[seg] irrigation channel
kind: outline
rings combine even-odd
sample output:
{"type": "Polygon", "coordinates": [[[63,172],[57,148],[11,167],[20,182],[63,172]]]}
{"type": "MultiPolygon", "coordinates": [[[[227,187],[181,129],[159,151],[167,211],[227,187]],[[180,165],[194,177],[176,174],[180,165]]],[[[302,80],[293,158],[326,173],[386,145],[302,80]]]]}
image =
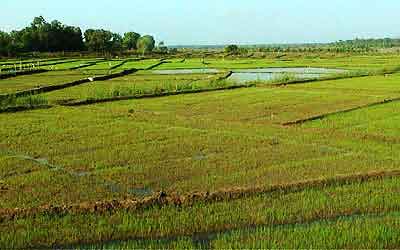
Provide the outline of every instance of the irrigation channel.
{"type": "MultiPolygon", "coordinates": [[[[346,70],[338,69],[321,68],[299,67],[294,67],[290,68],[264,68],[244,69],[240,69],[232,70],[233,74],[227,79],[242,83],[253,81],[265,81],[277,79],[288,74],[296,78],[303,79],[310,79],[319,78],[327,76],[334,74],[338,74],[347,72],[346,70]]],[[[222,72],[218,69],[210,68],[197,68],[195,69],[183,69],[161,70],[155,70],[151,72],[154,74],[168,75],[183,74],[214,74],[222,72]]]]}

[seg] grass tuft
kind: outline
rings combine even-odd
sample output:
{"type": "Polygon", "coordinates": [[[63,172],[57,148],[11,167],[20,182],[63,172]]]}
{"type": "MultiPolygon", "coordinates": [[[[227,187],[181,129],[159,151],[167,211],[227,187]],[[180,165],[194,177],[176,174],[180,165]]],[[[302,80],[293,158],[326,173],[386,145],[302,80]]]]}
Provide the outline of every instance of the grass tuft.
{"type": "Polygon", "coordinates": [[[4,99],[0,100],[0,111],[18,107],[19,108],[21,107],[26,108],[30,108],[39,106],[48,105],[49,103],[46,97],[42,95],[30,95],[21,97],[17,97],[13,95],[10,96],[4,99]]]}

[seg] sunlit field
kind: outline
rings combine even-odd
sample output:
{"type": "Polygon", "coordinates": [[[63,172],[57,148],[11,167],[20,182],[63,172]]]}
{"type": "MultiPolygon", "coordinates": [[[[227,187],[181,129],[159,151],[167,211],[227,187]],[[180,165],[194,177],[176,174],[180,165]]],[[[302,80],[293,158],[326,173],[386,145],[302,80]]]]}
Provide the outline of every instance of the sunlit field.
{"type": "MultiPolygon", "coordinates": [[[[394,54],[333,56],[311,54],[307,56],[287,56],[283,58],[189,57],[142,59],[62,58],[55,60],[41,60],[39,67],[47,71],[0,79],[0,249],[49,248],[86,249],[183,248],[203,249],[284,248],[398,248],[400,237],[399,190],[400,176],[400,101],[400,56],[394,54]],[[270,78],[239,82],[232,80],[232,74],[244,69],[251,69],[283,68],[283,73],[268,73],[270,78]],[[342,70],[308,78],[284,71],[293,68],[342,70]]],[[[1,61],[3,72],[17,65],[29,65],[33,61],[1,61]]]]}

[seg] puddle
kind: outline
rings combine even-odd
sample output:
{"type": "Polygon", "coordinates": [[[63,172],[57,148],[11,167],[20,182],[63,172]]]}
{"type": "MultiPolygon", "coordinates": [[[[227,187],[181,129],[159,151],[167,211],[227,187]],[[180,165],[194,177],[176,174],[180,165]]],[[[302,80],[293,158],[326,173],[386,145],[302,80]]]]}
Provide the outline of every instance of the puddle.
{"type": "Polygon", "coordinates": [[[321,68],[311,68],[309,67],[299,68],[267,68],[247,69],[235,70],[233,74],[228,79],[239,82],[244,83],[242,82],[257,81],[259,80],[264,81],[278,79],[285,76],[285,75],[290,74],[297,78],[302,79],[309,79],[320,78],[324,76],[328,76],[330,74],[337,74],[346,72],[346,70],[335,69],[321,68]]]}
{"type": "Polygon", "coordinates": [[[92,174],[89,172],[77,172],[74,174],[78,177],[82,177],[89,176],[92,174]]]}
{"type": "MultiPolygon", "coordinates": [[[[62,171],[76,178],[86,177],[88,176],[92,176],[92,172],[82,171],[75,171],[67,170],[60,166],[54,165],[49,163],[48,159],[42,158],[35,158],[30,156],[24,155],[13,155],[11,157],[32,161],[39,164],[41,166],[46,167],[50,170],[55,171],[62,171]]],[[[154,194],[153,190],[147,187],[139,188],[134,188],[126,190],[124,187],[112,182],[106,180],[102,180],[105,182],[101,183],[109,190],[114,193],[126,193],[140,197],[150,196],[154,194]]],[[[0,186],[0,192],[2,189],[1,184],[0,186]]]]}
{"type": "Polygon", "coordinates": [[[155,74],[167,75],[184,74],[200,74],[213,73],[217,73],[221,72],[220,70],[211,68],[200,68],[196,69],[182,69],[164,70],[153,70],[152,73],[155,74]]]}
{"type": "MultiPolygon", "coordinates": [[[[264,80],[272,80],[281,77],[285,74],[292,74],[296,77],[302,79],[318,78],[332,74],[337,74],[346,72],[346,70],[336,69],[323,68],[303,67],[294,67],[290,68],[264,68],[242,69],[233,70],[233,73],[228,79],[236,81],[242,83],[251,81],[264,80]]],[[[221,71],[217,69],[213,68],[198,68],[196,69],[182,69],[160,70],[153,70],[152,73],[155,74],[167,75],[190,74],[195,74],[220,73],[221,71]]]]}
{"type": "Polygon", "coordinates": [[[105,185],[111,192],[118,193],[125,193],[133,195],[141,198],[153,195],[154,193],[152,189],[147,187],[133,188],[131,188],[127,189],[120,185],[116,183],[105,180],[104,186],[105,185]]]}
{"type": "Polygon", "coordinates": [[[205,154],[199,153],[193,156],[193,160],[199,161],[207,159],[207,156],[205,154]]]}
{"type": "Polygon", "coordinates": [[[57,170],[64,169],[61,167],[56,165],[50,164],[48,160],[44,158],[34,158],[29,156],[21,155],[15,155],[17,156],[13,156],[13,157],[25,160],[29,160],[38,163],[40,165],[48,167],[50,169],[57,170]]]}
{"type": "MultiPolygon", "coordinates": [[[[254,73],[234,73],[227,79],[234,81],[242,83],[246,82],[255,81],[266,81],[271,80],[278,79],[286,75],[288,73],[256,73],[252,72],[254,73]]],[[[304,74],[293,74],[296,78],[305,79],[321,78],[323,76],[328,74],[307,73],[302,73],[304,74]]]]}
{"type": "Polygon", "coordinates": [[[346,72],[346,70],[336,69],[322,68],[302,67],[295,67],[291,68],[266,68],[246,69],[234,70],[234,73],[286,73],[305,74],[327,74],[342,73],[346,72]]]}
{"type": "Polygon", "coordinates": [[[130,189],[129,188],[128,193],[133,194],[137,196],[144,197],[153,195],[153,190],[147,187],[142,187],[144,188],[136,188],[130,189]]]}

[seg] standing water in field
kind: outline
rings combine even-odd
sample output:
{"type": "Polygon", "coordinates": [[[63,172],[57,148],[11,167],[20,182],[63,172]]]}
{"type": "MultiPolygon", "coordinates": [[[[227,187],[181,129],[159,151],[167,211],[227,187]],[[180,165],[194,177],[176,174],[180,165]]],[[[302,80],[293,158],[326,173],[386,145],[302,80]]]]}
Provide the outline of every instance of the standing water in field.
{"type": "Polygon", "coordinates": [[[206,74],[215,73],[219,73],[220,71],[221,70],[210,68],[199,68],[195,69],[181,69],[163,70],[155,70],[151,72],[154,74],[170,75],[181,74],[202,74],[202,73],[206,74]]]}
{"type": "MultiPolygon", "coordinates": [[[[229,79],[240,83],[259,80],[264,81],[278,79],[286,75],[297,78],[302,79],[319,78],[333,74],[337,74],[346,72],[346,70],[334,69],[322,68],[300,67],[295,67],[291,68],[265,68],[243,69],[233,70],[233,74],[229,78],[229,79]]],[[[170,75],[181,74],[202,74],[200,73],[209,74],[222,72],[220,70],[212,68],[199,68],[197,69],[182,69],[160,70],[155,70],[151,72],[154,74],[170,75]]]]}
{"type": "Polygon", "coordinates": [[[260,80],[261,81],[267,81],[281,78],[287,75],[289,75],[295,78],[304,79],[310,79],[319,78],[333,74],[337,74],[346,72],[347,71],[338,69],[316,68],[305,68],[297,67],[295,68],[266,68],[248,69],[234,70],[234,72],[229,79],[234,81],[244,83],[242,82],[256,81],[260,80]]]}
{"type": "Polygon", "coordinates": [[[288,68],[283,67],[279,68],[266,68],[246,69],[234,70],[235,73],[284,73],[305,74],[323,74],[342,73],[346,71],[347,70],[337,69],[322,68],[302,67],[296,67],[288,68]]]}

